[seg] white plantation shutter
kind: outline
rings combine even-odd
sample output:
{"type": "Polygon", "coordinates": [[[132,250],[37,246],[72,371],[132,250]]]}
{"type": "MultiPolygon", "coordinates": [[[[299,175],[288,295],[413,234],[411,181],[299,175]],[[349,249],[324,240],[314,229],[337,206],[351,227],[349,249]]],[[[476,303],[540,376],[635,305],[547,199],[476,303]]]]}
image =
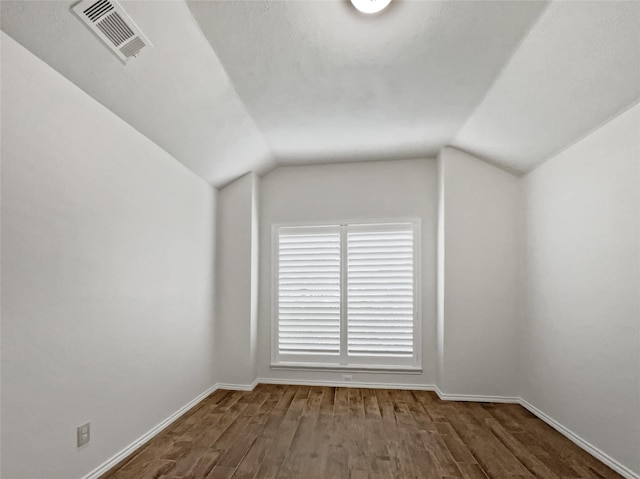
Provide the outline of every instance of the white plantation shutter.
{"type": "Polygon", "coordinates": [[[336,355],[340,354],[340,313],[341,309],[340,288],[341,264],[340,249],[340,227],[308,227],[303,228],[280,228],[278,246],[278,354],[300,355],[311,354],[336,355]]]}
{"type": "Polygon", "coordinates": [[[417,321],[416,303],[417,280],[416,223],[398,223],[394,224],[368,224],[277,228],[276,251],[276,279],[274,357],[276,363],[360,366],[364,367],[417,368],[419,361],[419,325],[417,321]]]}
{"type": "Polygon", "coordinates": [[[412,357],[414,353],[414,233],[413,224],[407,224],[350,226],[348,230],[348,263],[347,267],[348,285],[348,355],[412,357]]]}

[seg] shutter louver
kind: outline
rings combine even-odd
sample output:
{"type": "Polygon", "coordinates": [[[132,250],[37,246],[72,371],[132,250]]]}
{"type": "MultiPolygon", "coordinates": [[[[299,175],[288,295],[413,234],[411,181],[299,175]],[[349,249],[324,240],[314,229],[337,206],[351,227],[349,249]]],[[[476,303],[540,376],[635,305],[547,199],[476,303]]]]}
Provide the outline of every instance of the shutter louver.
{"type": "Polygon", "coordinates": [[[341,310],[340,289],[340,232],[338,227],[311,227],[307,228],[280,228],[278,248],[278,349],[280,354],[303,354],[340,355],[340,314],[341,310]]]}
{"type": "Polygon", "coordinates": [[[348,248],[348,354],[362,356],[382,356],[411,357],[414,352],[413,336],[414,312],[414,255],[413,224],[397,224],[396,225],[362,226],[349,227],[347,240],[348,248]]]}

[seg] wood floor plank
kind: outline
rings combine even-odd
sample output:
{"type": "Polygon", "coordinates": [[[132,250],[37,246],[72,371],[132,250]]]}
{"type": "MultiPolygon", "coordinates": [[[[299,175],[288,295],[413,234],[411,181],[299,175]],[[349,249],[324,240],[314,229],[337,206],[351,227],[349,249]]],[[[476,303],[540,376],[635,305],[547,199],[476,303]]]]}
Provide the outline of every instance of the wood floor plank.
{"type": "Polygon", "coordinates": [[[451,404],[448,410],[447,419],[458,435],[462,439],[489,477],[504,478],[514,475],[527,475],[528,471],[501,442],[497,440],[490,430],[479,421],[468,408],[468,404],[451,404]]]}
{"type": "Polygon", "coordinates": [[[271,446],[273,439],[262,437],[258,437],[252,444],[248,451],[238,466],[233,479],[251,479],[255,477],[265,457],[267,451],[271,446]]]}
{"type": "Polygon", "coordinates": [[[365,413],[361,389],[351,388],[348,395],[348,417],[345,434],[346,439],[345,443],[349,453],[349,457],[348,466],[352,476],[354,471],[358,471],[357,474],[361,475],[361,472],[369,470],[367,453],[365,445],[365,413]]]}
{"type": "Polygon", "coordinates": [[[508,413],[508,409],[492,403],[488,403],[481,406],[494,418],[501,424],[504,429],[510,432],[523,432],[524,430],[523,424],[519,421],[515,419],[512,415],[508,413]]]}
{"type": "Polygon", "coordinates": [[[310,392],[310,388],[304,386],[292,387],[295,392],[293,399],[280,424],[278,435],[274,439],[265,455],[265,459],[256,476],[260,478],[270,479],[276,477],[285,458],[299,424],[308,396],[310,392]]]}
{"type": "Polygon", "coordinates": [[[556,474],[561,477],[567,479],[573,479],[581,477],[581,474],[572,468],[570,463],[563,458],[562,454],[552,448],[545,447],[536,437],[528,433],[513,433],[513,436],[532,454],[540,461],[556,474]]]}
{"type": "Polygon", "coordinates": [[[374,390],[368,389],[361,389],[364,416],[363,425],[365,439],[364,443],[365,455],[368,464],[369,474],[372,479],[382,479],[392,477],[393,475],[388,447],[384,437],[384,430],[382,424],[382,418],[377,398],[374,390]]]}
{"type": "Polygon", "coordinates": [[[449,423],[443,423],[437,423],[437,430],[457,464],[477,464],[477,461],[464,442],[463,442],[449,423]]]}
{"type": "Polygon", "coordinates": [[[466,403],[441,401],[433,392],[395,390],[271,385],[261,384],[251,392],[219,390],[208,397],[147,444],[102,477],[106,479],[362,479],[411,479],[617,479],[621,477],[519,405],[466,403]]]}
{"type": "Polygon", "coordinates": [[[312,458],[313,448],[313,433],[319,413],[322,399],[322,388],[311,388],[305,406],[304,413],[301,418],[293,438],[287,454],[281,466],[277,477],[284,479],[302,477],[305,462],[312,458]]]}
{"type": "Polygon", "coordinates": [[[191,470],[195,461],[203,454],[212,449],[216,449],[220,455],[224,455],[229,443],[222,443],[224,447],[220,447],[218,440],[230,429],[235,430],[238,419],[241,418],[242,411],[247,407],[248,403],[242,403],[235,400],[226,412],[218,412],[218,409],[208,417],[205,423],[208,425],[200,430],[190,432],[194,437],[192,450],[186,455],[175,462],[175,469],[171,470],[171,474],[187,476],[191,470]]]}
{"type": "Polygon", "coordinates": [[[422,431],[419,436],[420,442],[425,450],[427,450],[432,457],[436,465],[438,471],[442,477],[455,478],[461,477],[462,475],[454,457],[439,433],[427,431],[422,431]]]}
{"type": "Polygon", "coordinates": [[[505,429],[502,424],[495,419],[487,419],[485,423],[493,433],[531,473],[534,477],[548,479],[560,479],[559,475],[555,473],[546,465],[536,457],[534,453],[522,445],[510,432],[505,429]]]}
{"type": "Polygon", "coordinates": [[[309,458],[303,466],[303,472],[301,477],[313,477],[318,474],[325,466],[330,444],[330,432],[332,428],[333,415],[335,395],[335,388],[329,387],[322,388],[318,415],[311,438],[309,441],[312,452],[309,458]]]}
{"type": "Polygon", "coordinates": [[[434,432],[437,430],[435,422],[429,413],[429,412],[414,394],[413,397],[414,401],[407,404],[410,412],[415,422],[424,430],[434,432]]]}
{"type": "Polygon", "coordinates": [[[216,465],[221,455],[221,452],[217,450],[204,449],[201,455],[197,459],[187,474],[183,475],[184,479],[205,479],[216,465]]]}
{"type": "Polygon", "coordinates": [[[476,464],[466,463],[460,463],[459,467],[465,479],[488,479],[488,477],[483,470],[480,465],[476,464]]]}
{"type": "Polygon", "coordinates": [[[579,477],[581,474],[578,469],[587,469],[589,475],[583,476],[590,479],[610,478],[610,470],[607,466],[567,439],[556,431],[550,426],[534,416],[530,420],[526,421],[527,427],[526,431],[531,434],[533,439],[537,441],[539,445],[550,450],[556,450],[561,452],[557,456],[574,471],[579,477]]]}
{"type": "Polygon", "coordinates": [[[220,467],[216,466],[212,471],[205,479],[231,479],[235,472],[235,469],[230,467],[220,467]]]}
{"type": "Polygon", "coordinates": [[[389,441],[398,440],[398,427],[396,420],[394,406],[389,396],[389,390],[376,390],[375,392],[380,412],[384,438],[389,441]]]}
{"type": "Polygon", "coordinates": [[[444,402],[440,400],[435,392],[431,391],[413,391],[415,397],[423,406],[433,420],[434,421],[446,421],[446,417],[443,411],[444,402]]]}
{"type": "Polygon", "coordinates": [[[338,479],[349,479],[348,456],[348,450],[342,445],[331,444],[329,448],[323,473],[323,475],[318,477],[324,477],[338,479]]]}
{"type": "MultiPolygon", "coordinates": [[[[241,420],[237,420],[238,426],[234,432],[229,434],[226,439],[232,443],[228,445],[224,444],[217,447],[226,448],[226,452],[217,465],[229,467],[238,467],[240,463],[249,449],[255,441],[258,435],[264,427],[267,412],[271,404],[267,402],[268,394],[262,394],[252,405],[243,411],[241,420]],[[251,409],[252,414],[247,413],[248,409],[251,409]]],[[[225,432],[230,432],[230,428],[225,432]]]]}
{"type": "MultiPolygon", "coordinates": [[[[414,467],[414,473],[417,477],[427,479],[439,479],[446,476],[441,475],[441,470],[436,463],[431,453],[423,448],[421,443],[405,443],[408,450],[409,456],[414,467]]],[[[452,476],[456,478],[461,476],[452,476]]]]}

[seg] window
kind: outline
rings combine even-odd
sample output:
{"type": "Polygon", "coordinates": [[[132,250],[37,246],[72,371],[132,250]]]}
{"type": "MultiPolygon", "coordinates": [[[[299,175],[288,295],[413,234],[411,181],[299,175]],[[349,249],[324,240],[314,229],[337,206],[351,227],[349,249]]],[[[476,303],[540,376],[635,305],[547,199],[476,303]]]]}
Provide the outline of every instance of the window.
{"type": "Polygon", "coordinates": [[[416,237],[418,229],[416,222],[396,223],[285,227],[275,227],[275,275],[273,365],[288,367],[317,367],[417,369],[419,365],[419,340],[416,237]]]}

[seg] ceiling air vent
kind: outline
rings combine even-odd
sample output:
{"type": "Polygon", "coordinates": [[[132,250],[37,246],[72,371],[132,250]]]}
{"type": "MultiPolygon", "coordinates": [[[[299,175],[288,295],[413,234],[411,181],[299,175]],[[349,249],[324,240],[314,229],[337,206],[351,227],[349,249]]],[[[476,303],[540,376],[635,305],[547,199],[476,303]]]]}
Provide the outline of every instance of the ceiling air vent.
{"type": "Polygon", "coordinates": [[[152,46],[150,42],[135,23],[124,10],[121,5],[114,0],[83,0],[73,7],[73,11],[116,55],[119,59],[126,63],[130,58],[138,55],[142,49],[148,46],[152,46]]]}

